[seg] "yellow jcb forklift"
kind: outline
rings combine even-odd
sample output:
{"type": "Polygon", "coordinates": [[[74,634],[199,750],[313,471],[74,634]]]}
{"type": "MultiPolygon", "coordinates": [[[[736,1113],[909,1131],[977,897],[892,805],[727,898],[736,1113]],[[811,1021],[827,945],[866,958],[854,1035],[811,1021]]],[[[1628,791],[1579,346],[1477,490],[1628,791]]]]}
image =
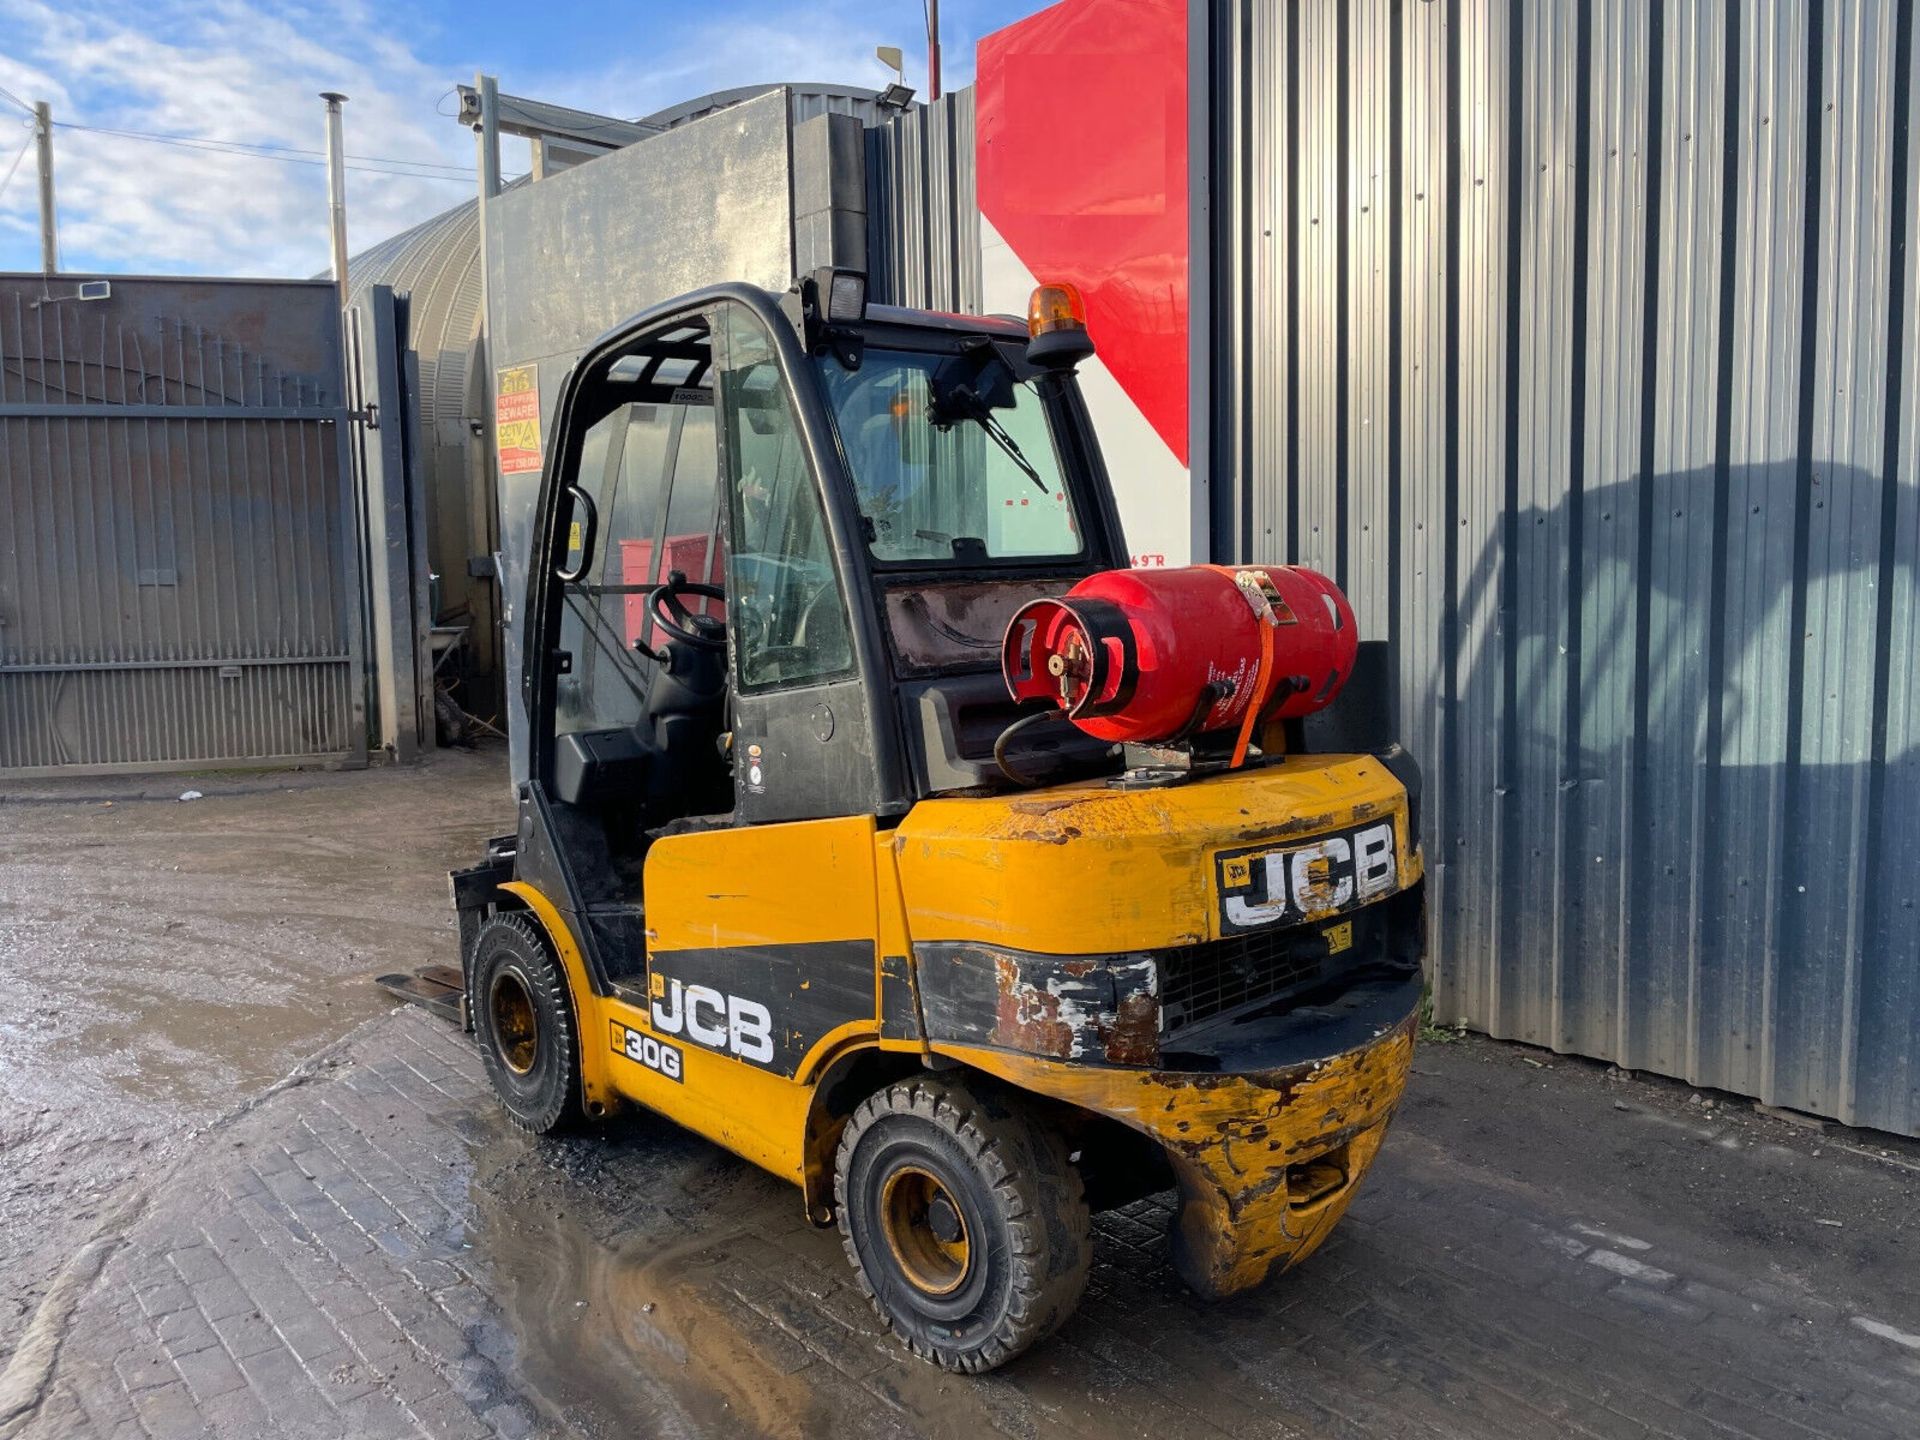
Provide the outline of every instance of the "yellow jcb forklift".
{"type": "Polygon", "coordinates": [[[502,1105],[535,1134],[642,1105],[798,1185],[813,1223],[834,1225],[876,1310],[915,1353],[949,1370],[988,1371],[1055,1329],[1080,1299],[1091,1257],[1090,1212],[1178,1186],[1171,1254],[1182,1278],[1207,1297],[1238,1292],[1301,1260],[1328,1235],[1378,1149],[1410,1068],[1424,939],[1418,769],[1391,737],[1384,661],[1330,583],[1292,566],[1130,571],[1113,497],[1073,371],[1093,350],[1071,287],[1037,290],[1028,324],[867,305],[861,274],[822,270],[781,296],[737,284],[702,290],[623,323],[578,360],[557,399],[522,617],[530,760],[515,831],[451,880],[461,928],[463,1007],[502,1105]]]}

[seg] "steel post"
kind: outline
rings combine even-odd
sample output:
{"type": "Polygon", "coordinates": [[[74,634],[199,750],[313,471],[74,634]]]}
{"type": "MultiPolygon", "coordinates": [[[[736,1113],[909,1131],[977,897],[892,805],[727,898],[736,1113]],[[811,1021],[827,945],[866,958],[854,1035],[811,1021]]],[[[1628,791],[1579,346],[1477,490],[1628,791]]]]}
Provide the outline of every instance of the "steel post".
{"type": "Polygon", "coordinates": [[[34,125],[37,154],[42,272],[48,275],[56,273],[59,269],[55,204],[51,111],[48,102],[41,101],[34,104],[34,125]]]}
{"type": "Polygon", "coordinates": [[[941,97],[941,58],[939,8],[938,0],[927,0],[926,14],[928,47],[928,102],[938,101],[941,97]]]}
{"type": "Polygon", "coordinates": [[[343,311],[347,303],[349,283],[346,213],[343,124],[341,107],[348,97],[337,92],[328,91],[320,94],[326,106],[326,155],[328,186],[331,271],[338,293],[338,300],[343,311]]]}

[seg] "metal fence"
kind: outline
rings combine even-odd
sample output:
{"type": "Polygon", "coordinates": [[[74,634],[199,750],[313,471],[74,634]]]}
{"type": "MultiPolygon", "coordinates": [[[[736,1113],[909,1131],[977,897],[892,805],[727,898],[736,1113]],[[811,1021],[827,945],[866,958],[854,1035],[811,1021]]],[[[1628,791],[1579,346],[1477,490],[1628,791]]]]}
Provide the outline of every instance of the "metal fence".
{"type": "Polygon", "coordinates": [[[343,463],[338,314],[330,284],[0,276],[0,777],[313,759],[364,763],[367,754],[356,551],[343,463]]]}
{"type": "Polygon", "coordinates": [[[1396,642],[1408,741],[1427,762],[1437,1013],[1492,1032],[1900,1132],[1920,1132],[1920,660],[1914,264],[1913,7],[1908,4],[1687,0],[1217,1],[1213,13],[1220,227],[1216,452],[1235,482],[1215,490],[1219,554],[1293,557],[1336,573],[1375,632],[1396,642]]]}

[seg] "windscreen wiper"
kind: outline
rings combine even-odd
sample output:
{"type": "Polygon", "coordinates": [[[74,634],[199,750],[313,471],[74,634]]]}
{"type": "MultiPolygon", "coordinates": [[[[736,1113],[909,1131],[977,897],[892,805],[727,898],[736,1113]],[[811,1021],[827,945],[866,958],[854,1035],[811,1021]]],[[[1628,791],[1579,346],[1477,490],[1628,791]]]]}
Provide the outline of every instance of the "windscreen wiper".
{"type": "Polygon", "coordinates": [[[942,365],[931,378],[930,418],[941,430],[949,427],[962,416],[976,423],[1045,495],[1052,491],[1014,439],[993,415],[996,400],[1005,407],[1013,405],[1013,371],[984,339],[961,356],[942,365]],[[953,373],[956,367],[963,373],[953,373]]]}
{"type": "Polygon", "coordinates": [[[969,409],[968,414],[995,442],[999,447],[1044,494],[1051,494],[1049,486],[1026,456],[1016,441],[994,417],[985,406],[981,405],[978,409],[969,409]]]}

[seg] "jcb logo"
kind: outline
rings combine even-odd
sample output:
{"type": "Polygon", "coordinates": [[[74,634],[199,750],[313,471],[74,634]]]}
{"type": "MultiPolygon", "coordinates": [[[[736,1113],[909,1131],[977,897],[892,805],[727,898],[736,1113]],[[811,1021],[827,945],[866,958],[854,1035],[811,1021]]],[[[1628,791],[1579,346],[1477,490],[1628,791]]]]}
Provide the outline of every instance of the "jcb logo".
{"type": "Polygon", "coordinates": [[[1234,934],[1271,925],[1295,924],[1360,906],[1399,889],[1395,831],[1392,820],[1385,820],[1289,848],[1240,850],[1218,856],[1222,934],[1234,934]]]}
{"type": "Polygon", "coordinates": [[[684,985],[680,980],[656,975],[652,979],[651,1017],[655,1029],[664,1034],[682,1034],[695,1043],[763,1064],[773,1060],[770,1010],[762,1004],[723,993],[705,985],[684,985]]]}

